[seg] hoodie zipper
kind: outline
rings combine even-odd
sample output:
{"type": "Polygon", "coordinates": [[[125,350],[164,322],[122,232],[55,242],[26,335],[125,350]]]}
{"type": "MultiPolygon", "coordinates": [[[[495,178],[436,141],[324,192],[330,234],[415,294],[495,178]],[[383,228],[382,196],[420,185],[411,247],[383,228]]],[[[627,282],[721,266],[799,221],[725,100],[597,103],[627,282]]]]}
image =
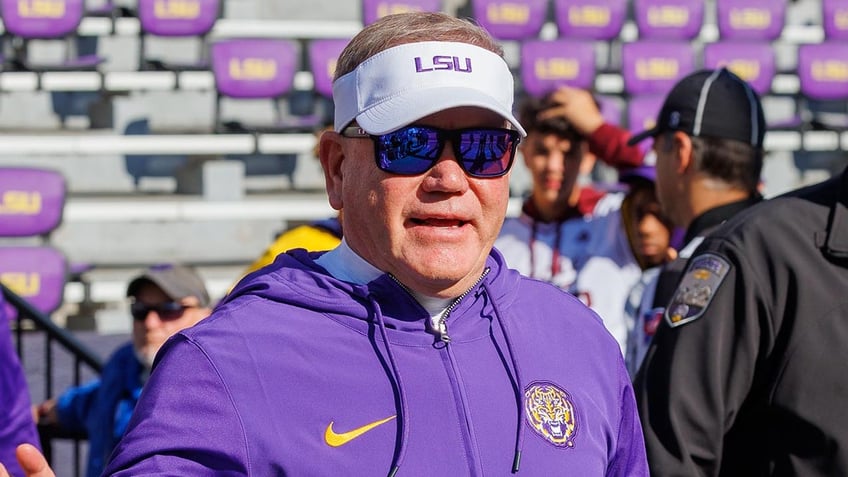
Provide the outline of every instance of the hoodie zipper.
{"type": "MultiPolygon", "coordinates": [[[[437,333],[438,331],[440,341],[446,344],[450,343],[451,339],[448,333],[446,321],[450,314],[456,307],[463,298],[464,298],[487,276],[491,269],[486,267],[480,277],[464,292],[455,299],[443,312],[437,323],[437,333]]],[[[390,278],[394,281],[410,295],[414,300],[414,296],[408,287],[402,283],[393,275],[389,274],[390,278]]]]}
{"type": "MultiPolygon", "coordinates": [[[[459,373],[458,366],[451,351],[449,344],[451,340],[447,327],[446,322],[451,313],[465,297],[481,283],[491,270],[490,266],[486,267],[481,275],[469,288],[450,303],[439,318],[437,325],[440,341],[445,344],[443,351],[447,360],[447,368],[450,381],[457,399],[457,413],[464,421],[464,432],[462,436],[464,443],[470,472],[472,476],[482,475],[482,471],[476,439],[473,435],[467,403],[468,399],[459,381],[459,373]]],[[[410,290],[390,273],[389,275],[396,283],[414,298],[410,290]]]]}
{"type": "Polygon", "coordinates": [[[441,341],[446,344],[450,343],[451,339],[448,333],[446,321],[450,314],[464,297],[465,297],[488,275],[490,268],[486,267],[480,277],[475,282],[475,283],[459,296],[444,310],[440,318],[439,318],[437,326],[441,341]]]}
{"type": "Polygon", "coordinates": [[[475,476],[483,475],[477,441],[473,431],[473,426],[468,407],[468,397],[465,392],[465,388],[460,379],[460,370],[450,345],[451,339],[448,333],[446,322],[453,310],[458,306],[459,302],[481,283],[491,270],[487,267],[475,283],[448,306],[438,321],[438,326],[441,340],[445,345],[443,351],[447,360],[448,372],[456,397],[457,411],[464,424],[464,431],[462,435],[465,447],[470,475],[475,476]]]}

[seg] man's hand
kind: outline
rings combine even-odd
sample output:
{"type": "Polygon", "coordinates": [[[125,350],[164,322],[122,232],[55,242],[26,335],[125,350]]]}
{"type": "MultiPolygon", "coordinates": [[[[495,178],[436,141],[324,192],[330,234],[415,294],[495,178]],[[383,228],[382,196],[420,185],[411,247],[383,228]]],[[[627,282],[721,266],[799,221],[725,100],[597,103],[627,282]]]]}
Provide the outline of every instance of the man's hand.
{"type": "Polygon", "coordinates": [[[36,423],[48,425],[57,425],[59,422],[56,399],[49,399],[38,405],[33,405],[33,416],[36,423]]]}
{"type": "Polygon", "coordinates": [[[561,86],[551,93],[550,99],[554,105],[539,114],[539,119],[546,119],[552,117],[560,116],[564,118],[581,134],[585,136],[590,135],[604,123],[603,117],[591,93],[587,90],[565,86],[561,86]]]}
{"type": "MultiPolygon", "coordinates": [[[[21,467],[25,473],[25,477],[55,477],[55,475],[48,465],[44,457],[37,448],[29,444],[20,444],[16,450],[16,456],[21,467]]],[[[0,477],[11,477],[4,466],[0,463],[0,477]]]]}

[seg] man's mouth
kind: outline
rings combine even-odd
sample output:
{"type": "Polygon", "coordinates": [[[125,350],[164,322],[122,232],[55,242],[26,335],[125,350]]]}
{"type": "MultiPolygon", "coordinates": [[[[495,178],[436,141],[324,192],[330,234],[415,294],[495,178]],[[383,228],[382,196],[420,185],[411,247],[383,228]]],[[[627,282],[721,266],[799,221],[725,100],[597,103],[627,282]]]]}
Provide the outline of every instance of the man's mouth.
{"type": "Polygon", "coordinates": [[[413,224],[418,225],[434,227],[460,227],[464,225],[469,222],[462,220],[458,219],[436,218],[412,218],[411,221],[413,224]]]}

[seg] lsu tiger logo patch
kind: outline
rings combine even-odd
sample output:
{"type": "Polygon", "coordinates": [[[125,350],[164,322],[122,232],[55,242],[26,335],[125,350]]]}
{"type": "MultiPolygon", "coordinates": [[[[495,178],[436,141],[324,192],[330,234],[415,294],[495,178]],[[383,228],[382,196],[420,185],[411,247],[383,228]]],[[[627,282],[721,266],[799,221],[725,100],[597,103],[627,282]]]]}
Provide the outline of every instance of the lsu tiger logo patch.
{"type": "Polygon", "coordinates": [[[574,441],[578,428],[578,424],[574,404],[568,393],[554,383],[537,381],[532,383],[525,388],[524,399],[525,416],[527,422],[539,436],[554,446],[562,448],[574,448],[574,441]]]}
{"type": "Polygon", "coordinates": [[[716,291],[730,269],[730,263],[724,258],[714,254],[707,253],[693,258],[685,274],[681,280],[665,313],[666,322],[673,328],[693,321],[702,316],[714,296],[716,291]]]}

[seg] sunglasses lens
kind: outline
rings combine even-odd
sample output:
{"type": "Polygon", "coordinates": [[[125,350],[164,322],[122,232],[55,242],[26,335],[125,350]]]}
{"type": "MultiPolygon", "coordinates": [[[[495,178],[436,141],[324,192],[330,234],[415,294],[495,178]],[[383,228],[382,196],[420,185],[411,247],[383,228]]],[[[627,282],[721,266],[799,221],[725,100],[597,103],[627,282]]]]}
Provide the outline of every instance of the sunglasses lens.
{"type": "Polygon", "coordinates": [[[437,130],[420,127],[408,127],[376,138],[376,145],[378,166],[381,170],[401,175],[415,175],[420,174],[428,170],[438,158],[441,149],[437,130]]]}
{"type": "Polygon", "coordinates": [[[133,302],[130,307],[131,314],[134,319],[138,321],[141,321],[145,319],[150,309],[148,306],[143,303],[137,302],[133,302]]]}
{"type": "Polygon", "coordinates": [[[161,305],[157,311],[161,319],[166,321],[173,320],[180,318],[183,314],[184,308],[180,303],[174,302],[169,302],[161,305]]]}
{"type": "Polygon", "coordinates": [[[185,308],[182,304],[175,302],[168,302],[156,305],[149,305],[139,302],[135,302],[131,304],[131,313],[134,319],[138,321],[142,321],[146,319],[148,315],[151,311],[155,311],[159,317],[160,320],[169,321],[180,318],[183,314],[185,308]]]}
{"type": "Polygon", "coordinates": [[[469,130],[461,132],[458,148],[463,167],[469,175],[477,177],[496,177],[504,175],[510,169],[513,159],[519,136],[516,131],[496,129],[482,130],[469,130]]]}
{"type": "Polygon", "coordinates": [[[474,129],[462,130],[453,134],[433,128],[414,126],[410,126],[388,134],[375,137],[378,167],[383,171],[401,175],[418,175],[427,171],[436,163],[449,137],[456,136],[454,147],[463,168],[470,176],[483,178],[503,176],[511,166],[519,139],[518,131],[503,129],[474,129]]]}

